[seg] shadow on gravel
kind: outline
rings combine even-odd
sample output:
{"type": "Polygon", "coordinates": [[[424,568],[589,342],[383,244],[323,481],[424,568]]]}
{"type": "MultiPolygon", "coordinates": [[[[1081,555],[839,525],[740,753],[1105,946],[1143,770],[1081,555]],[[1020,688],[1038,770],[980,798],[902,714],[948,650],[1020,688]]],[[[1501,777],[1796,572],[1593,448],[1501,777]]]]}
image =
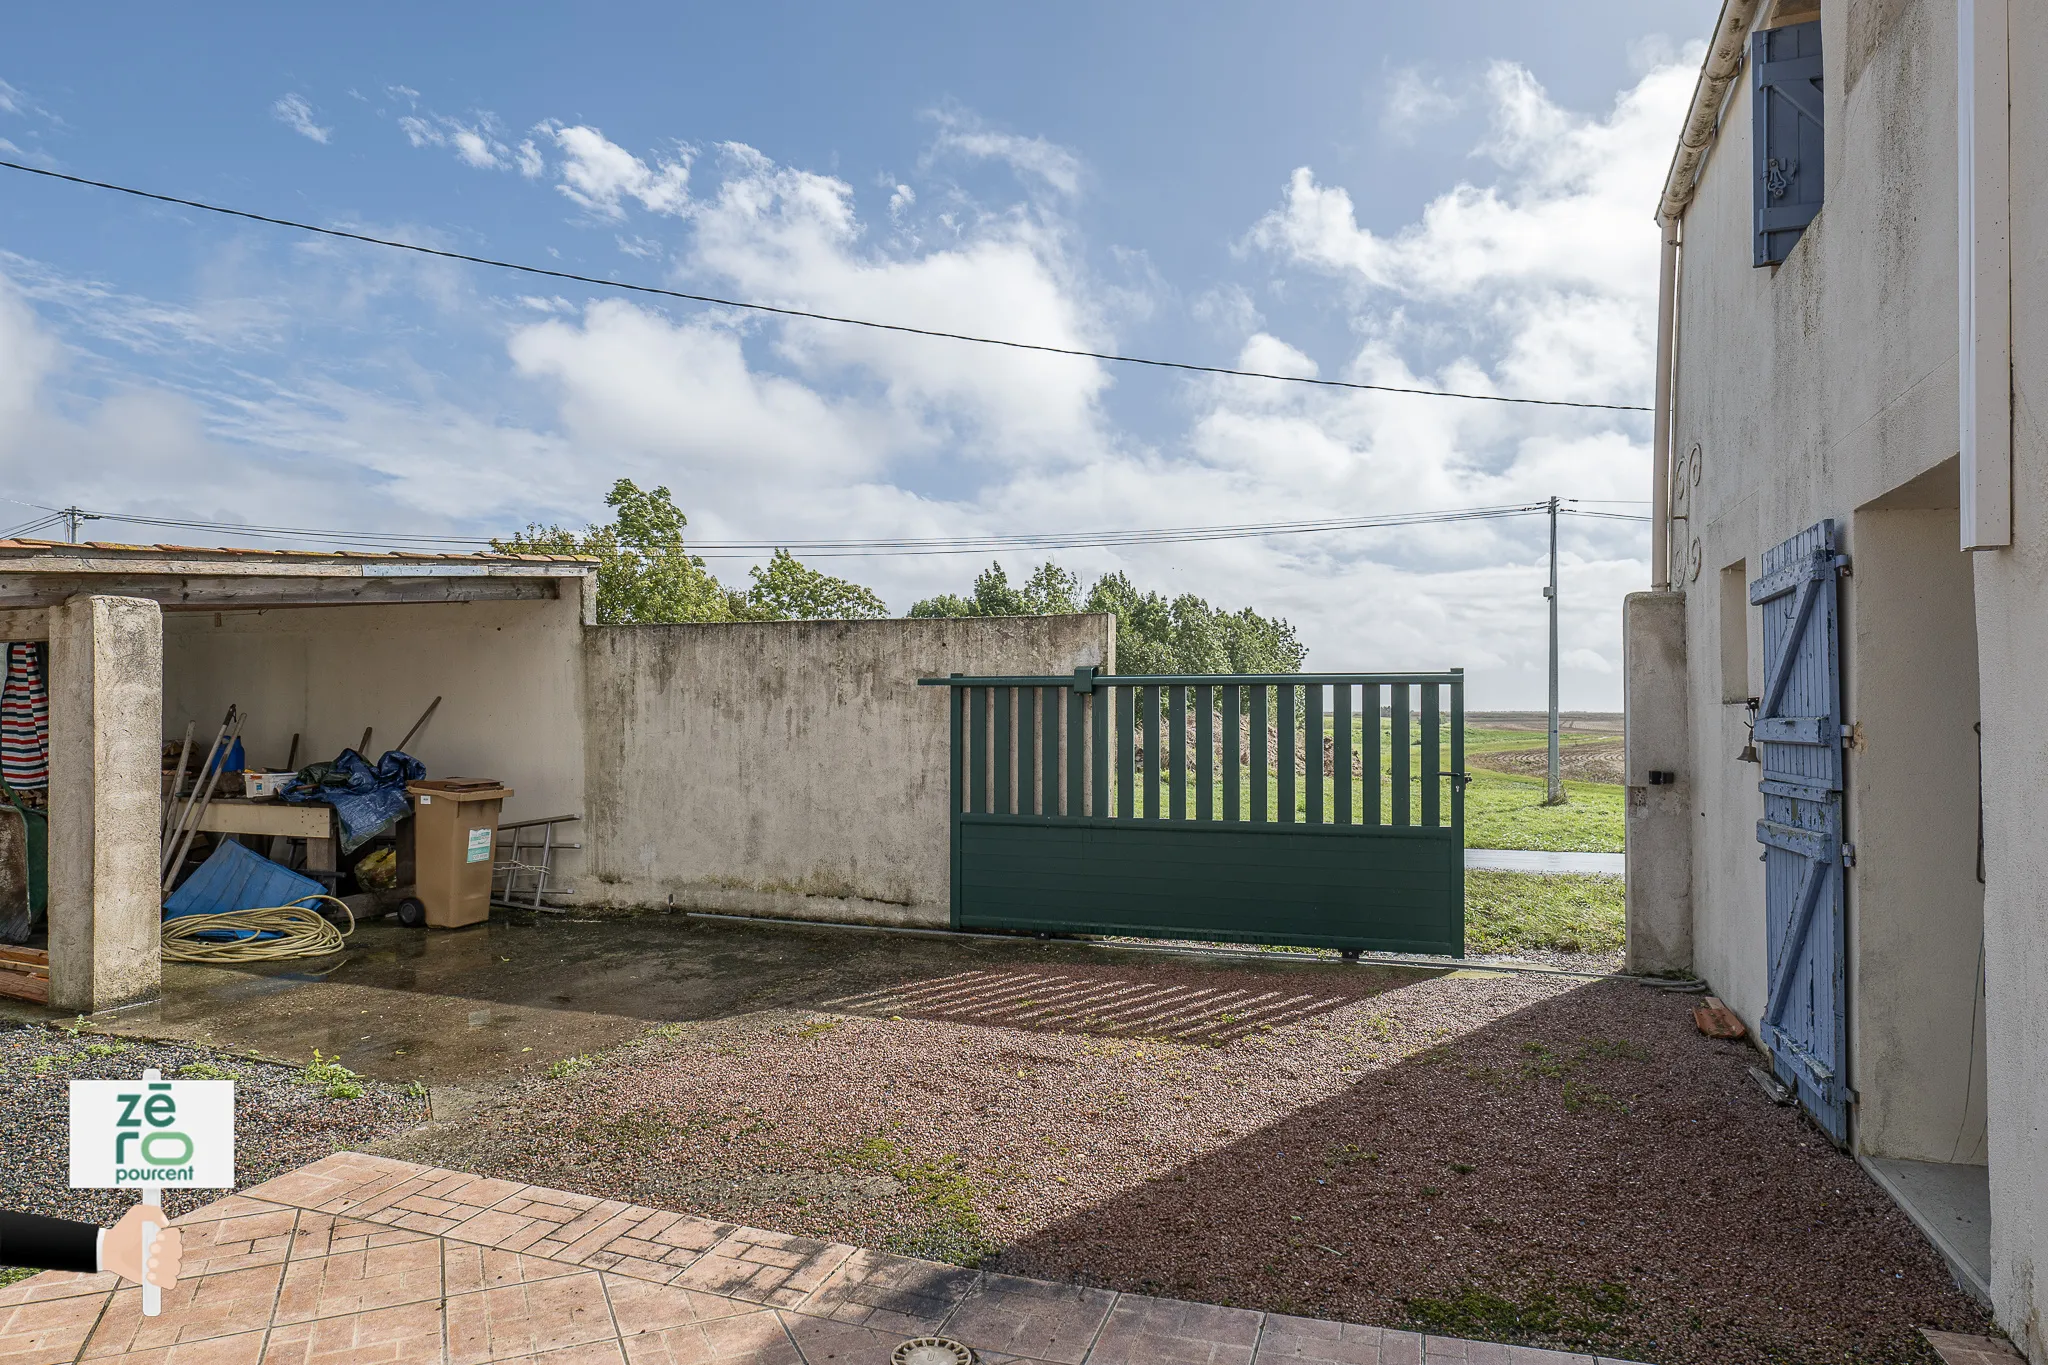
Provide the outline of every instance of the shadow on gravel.
{"type": "Polygon", "coordinates": [[[1691,1365],[1765,1365],[1777,1362],[1935,1361],[1916,1327],[1984,1333],[1987,1319],[1952,1283],[1938,1256],[1851,1159],[1835,1150],[1797,1111],[1773,1106],[1746,1076],[1748,1048],[1701,1038],[1689,1023],[1690,999],[1602,982],[1565,992],[1365,1077],[1340,1094],[1011,1244],[990,1265],[1003,1271],[1196,1300],[1691,1365]]]}

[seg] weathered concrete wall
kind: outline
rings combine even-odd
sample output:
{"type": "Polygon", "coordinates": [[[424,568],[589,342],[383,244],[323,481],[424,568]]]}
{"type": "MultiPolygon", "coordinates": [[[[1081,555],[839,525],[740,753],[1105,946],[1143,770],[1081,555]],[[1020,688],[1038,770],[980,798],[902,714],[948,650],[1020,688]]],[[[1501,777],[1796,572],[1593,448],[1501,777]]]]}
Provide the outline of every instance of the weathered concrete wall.
{"type": "Polygon", "coordinates": [[[300,734],[299,764],[333,757],[372,726],[371,759],[397,744],[437,694],[445,698],[411,749],[433,775],[498,777],[516,790],[503,815],[506,820],[583,812],[582,602],[574,580],[563,599],[539,601],[299,608],[235,612],[173,612],[166,614],[163,728],[174,739],[193,721],[196,745],[209,742],[230,702],[247,713],[244,742],[251,765],[284,763],[293,733],[300,734]]]}
{"type": "Polygon", "coordinates": [[[584,898],[613,906],[661,905],[744,914],[932,926],[950,919],[947,689],[916,685],[921,676],[1067,674],[1079,666],[1114,666],[1114,617],[1095,616],[595,627],[587,635],[589,858],[584,898]]]}
{"type": "Polygon", "coordinates": [[[1987,884],[1982,894],[1986,1129],[1992,1191],[1993,1295],[2000,1323],[2043,1365],[2048,1359],[2048,1004],[2048,853],[2038,836],[2040,790],[2048,780],[2048,734],[2039,723],[2038,680],[2048,662],[2048,435],[2048,180],[2023,171],[2048,155],[2048,26],[2044,6],[2011,6],[2015,545],[1969,557],[1966,595],[1953,511],[1934,516],[1917,484],[1954,460],[1958,448],[1956,14],[1954,0],[1823,0],[1828,202],[1783,266],[1753,269],[1749,76],[1740,77],[1683,233],[1673,443],[1682,460],[1699,445],[1701,478],[1687,481],[1674,541],[1701,576],[1685,574],[1694,774],[1694,944],[1697,969],[1752,1023],[1765,1000],[1763,885],[1754,837],[1756,768],[1736,761],[1744,736],[1740,706],[1722,703],[1725,618],[1712,576],[1728,565],[1753,575],[1762,551],[1826,516],[1837,518],[1856,570],[1843,587],[1843,654],[1851,710],[1864,746],[1848,753],[1849,833],[1859,857],[1847,880],[1852,969],[1850,1062],[1860,1094],[1854,1137],[1864,1149],[1966,1160],[1975,1103],[1967,1097],[1975,951],[1972,891],[1961,880],[1965,819],[1974,824],[1977,749],[1967,723],[1981,713],[1987,884]],[[1959,628],[1974,599],[1977,708],[1968,703],[1970,642],[1959,628]]]}
{"type": "Polygon", "coordinates": [[[1693,956],[1691,755],[1688,744],[1688,687],[1685,600],[1676,593],[1635,593],[1624,602],[1624,663],[1626,698],[1625,768],[1627,787],[1626,834],[1627,970],[1644,973],[1691,969],[1693,956]],[[1673,772],[1676,783],[1650,786],[1652,770],[1673,772]]]}
{"type": "Polygon", "coordinates": [[[1993,1270],[1992,1288],[1999,1324],[2041,1365],[2048,1365],[2048,891],[2048,847],[2040,833],[2042,791],[2048,783],[2048,728],[2042,724],[2041,679],[2048,670],[2048,398],[2048,176],[2048,80],[2048,5],[2015,3],[2010,9],[2011,177],[2014,543],[2010,549],[1974,555],[1983,727],[1987,888],[1984,901],[1993,1270]]]}
{"type": "Polygon", "coordinates": [[[1858,728],[1847,757],[1847,827],[1857,846],[1849,962],[1851,998],[1877,1006],[1851,1011],[1851,1081],[1863,1097],[1858,1113],[1859,1147],[1870,1154],[1938,1162],[1984,1162],[1985,1067],[1980,966],[1983,889],[1978,881],[1977,646],[1970,556],[1958,550],[1955,469],[1949,461],[1904,493],[1855,512],[1854,609],[1849,618],[1847,712],[1858,728]],[[1910,1009],[1887,997],[1908,982],[1919,992],[1910,1009]]]}
{"type": "Polygon", "coordinates": [[[82,595],[49,611],[50,667],[49,908],[50,1004],[85,1014],[155,996],[160,985],[159,914],[159,688],[163,668],[160,611],[151,600],[82,595]]]}

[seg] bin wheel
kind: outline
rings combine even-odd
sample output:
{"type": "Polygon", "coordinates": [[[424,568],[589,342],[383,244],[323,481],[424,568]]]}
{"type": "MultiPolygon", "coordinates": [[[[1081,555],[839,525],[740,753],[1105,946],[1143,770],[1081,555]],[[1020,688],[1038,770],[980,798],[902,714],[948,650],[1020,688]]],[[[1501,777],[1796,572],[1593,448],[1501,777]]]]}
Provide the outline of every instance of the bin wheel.
{"type": "Polygon", "coordinates": [[[1361,956],[1361,950],[1357,949],[1347,949],[1342,951],[1342,960],[1348,963],[1355,963],[1359,961],[1361,956]]]}
{"type": "Polygon", "coordinates": [[[407,897],[399,902],[396,908],[396,914],[401,924],[407,927],[419,927],[425,923],[425,910],[422,902],[415,898],[407,897]]]}

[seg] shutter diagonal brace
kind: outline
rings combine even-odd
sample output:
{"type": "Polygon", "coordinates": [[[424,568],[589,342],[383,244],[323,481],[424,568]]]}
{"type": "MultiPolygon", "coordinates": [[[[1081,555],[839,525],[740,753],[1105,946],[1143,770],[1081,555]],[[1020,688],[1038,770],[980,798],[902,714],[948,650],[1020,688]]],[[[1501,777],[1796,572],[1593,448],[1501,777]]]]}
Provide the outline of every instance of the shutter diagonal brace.
{"type": "Polygon", "coordinates": [[[1816,551],[1807,577],[1799,586],[1794,611],[1794,619],[1788,632],[1787,643],[1767,684],[1760,707],[1759,718],[1774,718],[1799,656],[1794,644],[1804,632],[1819,594],[1817,590],[1827,555],[1816,551]]]}

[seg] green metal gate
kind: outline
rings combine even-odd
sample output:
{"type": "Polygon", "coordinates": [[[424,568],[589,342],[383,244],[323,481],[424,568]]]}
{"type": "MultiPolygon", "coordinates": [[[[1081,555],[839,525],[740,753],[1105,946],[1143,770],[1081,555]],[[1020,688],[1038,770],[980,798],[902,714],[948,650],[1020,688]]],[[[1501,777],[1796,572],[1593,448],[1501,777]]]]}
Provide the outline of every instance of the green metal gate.
{"type": "Polygon", "coordinates": [[[1463,673],[1108,676],[1083,668],[1070,677],[953,677],[921,681],[950,688],[952,904],[953,927],[1179,938],[1464,955],[1463,673]]]}

